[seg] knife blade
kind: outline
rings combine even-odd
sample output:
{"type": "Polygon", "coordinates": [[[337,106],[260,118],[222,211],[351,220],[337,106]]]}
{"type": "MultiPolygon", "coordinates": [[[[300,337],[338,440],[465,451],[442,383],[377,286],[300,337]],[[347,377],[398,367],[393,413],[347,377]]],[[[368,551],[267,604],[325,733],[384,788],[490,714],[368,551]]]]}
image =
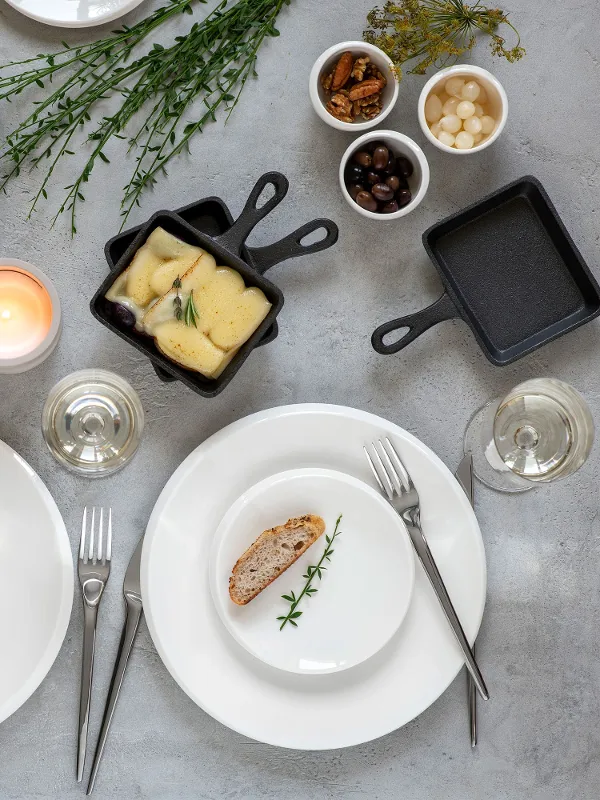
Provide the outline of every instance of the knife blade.
{"type": "MultiPolygon", "coordinates": [[[[462,460],[455,473],[455,477],[465,492],[473,508],[474,508],[474,487],[473,464],[472,454],[468,453],[462,460]]],[[[471,743],[472,748],[476,747],[477,743],[477,694],[475,685],[468,670],[467,673],[467,692],[469,719],[469,724],[471,743]]],[[[476,651],[475,642],[472,648],[474,655],[476,651]]]]}
{"type": "Polygon", "coordinates": [[[140,621],[143,613],[140,572],[143,541],[143,535],[131,558],[125,574],[123,586],[123,592],[126,605],[126,616],[103,718],[87,790],[87,796],[92,793],[117,702],[123,681],[126,669],[140,621]]]}

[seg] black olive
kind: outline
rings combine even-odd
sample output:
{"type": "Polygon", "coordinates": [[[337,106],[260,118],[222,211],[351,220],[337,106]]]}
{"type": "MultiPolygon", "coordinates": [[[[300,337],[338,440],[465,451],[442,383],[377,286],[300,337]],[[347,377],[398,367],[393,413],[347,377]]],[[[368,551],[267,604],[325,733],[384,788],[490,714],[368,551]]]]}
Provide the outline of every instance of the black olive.
{"type": "Polygon", "coordinates": [[[410,177],[414,173],[414,168],[412,163],[409,159],[404,156],[398,156],[396,160],[396,173],[402,175],[406,178],[410,177]]]}
{"type": "Polygon", "coordinates": [[[347,187],[349,193],[353,200],[356,200],[356,197],[359,192],[365,191],[364,185],[358,184],[352,184],[347,187]]]}
{"type": "Polygon", "coordinates": [[[412,199],[412,195],[409,189],[400,189],[396,194],[396,199],[399,206],[401,208],[407,205],[412,199]]]}
{"type": "Polygon", "coordinates": [[[392,190],[394,192],[401,188],[400,181],[399,177],[395,175],[389,175],[385,180],[385,182],[392,190]]]}
{"type": "Polygon", "coordinates": [[[371,190],[374,197],[378,200],[383,202],[387,202],[392,200],[394,196],[394,191],[387,184],[383,183],[378,183],[373,186],[371,190]]]}
{"type": "Polygon", "coordinates": [[[382,170],[385,174],[390,175],[396,172],[396,159],[394,155],[390,152],[387,164],[382,170]]]}
{"type": "Polygon", "coordinates": [[[397,200],[393,200],[386,203],[381,206],[381,213],[394,213],[399,210],[399,206],[397,200]]]}
{"type": "Polygon", "coordinates": [[[357,204],[364,209],[373,212],[377,211],[378,207],[377,202],[371,193],[366,191],[358,192],[356,199],[357,204]]]}
{"type": "Polygon", "coordinates": [[[371,154],[363,150],[355,152],[353,157],[354,161],[359,165],[364,168],[370,168],[372,163],[372,158],[371,154]]]}
{"type": "Polygon", "coordinates": [[[373,171],[369,171],[367,174],[366,179],[367,177],[367,183],[372,185],[381,182],[381,177],[378,173],[373,171]]]}
{"type": "Polygon", "coordinates": [[[348,184],[364,183],[365,178],[365,172],[363,168],[359,165],[355,163],[351,163],[346,166],[345,173],[345,179],[348,184]]]}
{"type": "Polygon", "coordinates": [[[388,148],[384,146],[380,146],[375,149],[373,156],[373,165],[376,170],[381,170],[385,169],[389,161],[390,155],[388,148]]]}

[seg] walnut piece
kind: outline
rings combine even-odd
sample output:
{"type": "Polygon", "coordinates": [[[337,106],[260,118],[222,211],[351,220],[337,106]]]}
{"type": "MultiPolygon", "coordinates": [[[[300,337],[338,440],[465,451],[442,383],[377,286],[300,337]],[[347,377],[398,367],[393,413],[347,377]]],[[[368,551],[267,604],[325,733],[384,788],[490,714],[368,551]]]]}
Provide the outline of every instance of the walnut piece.
{"type": "Polygon", "coordinates": [[[327,111],[337,119],[346,122],[353,122],[354,120],[352,113],[352,104],[348,98],[348,97],[341,93],[335,93],[327,104],[327,111]]]}
{"type": "Polygon", "coordinates": [[[357,102],[361,102],[360,115],[366,120],[371,120],[380,114],[382,110],[382,101],[381,94],[376,94],[357,102]]]}
{"type": "Polygon", "coordinates": [[[365,75],[365,72],[370,61],[370,59],[367,55],[363,57],[360,57],[355,60],[354,65],[352,69],[351,76],[358,82],[362,81],[365,75]]]}

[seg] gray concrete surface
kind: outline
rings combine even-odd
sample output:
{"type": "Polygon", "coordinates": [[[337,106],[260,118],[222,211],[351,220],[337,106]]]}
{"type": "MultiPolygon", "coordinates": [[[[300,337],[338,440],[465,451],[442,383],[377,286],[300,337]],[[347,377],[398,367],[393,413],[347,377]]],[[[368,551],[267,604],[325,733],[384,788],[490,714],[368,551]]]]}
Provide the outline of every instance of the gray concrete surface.
{"type": "MultiPolygon", "coordinates": [[[[488,398],[528,377],[554,374],[581,389],[600,423],[597,365],[600,325],[595,322],[506,369],[491,367],[462,322],[440,325],[399,356],[381,357],[370,348],[369,335],[377,323],[424,306],[440,294],[440,283],[420,244],[421,232],[435,221],[514,178],[530,173],[541,179],[594,272],[600,278],[598,90],[600,84],[599,7],[595,0],[537,3],[514,0],[509,5],[528,52],[516,66],[494,61],[482,44],[472,60],[493,70],[505,85],[511,105],[508,126],[497,144],[480,155],[456,160],[426,146],[416,120],[416,101],[423,79],[408,76],[388,125],[416,138],[426,149],[433,178],[420,211],[393,225],[375,225],[353,213],[341,198],[337,183],[337,162],[351,138],[331,130],[312,114],[305,86],[312,61],[331,43],[360,36],[371,0],[295,0],[280,16],[281,37],[267,43],[259,58],[259,81],[250,85],[229,124],[210,127],[135,214],[138,222],[161,207],[176,207],[204,195],[221,194],[237,213],[252,183],[264,170],[280,169],[290,177],[289,198],[256,233],[253,241],[266,244],[316,215],[329,215],[341,225],[337,248],[306,261],[287,262],[272,271],[287,297],[276,342],[255,353],[227,391],[215,400],[204,400],[179,385],[160,384],[146,359],[99,325],[88,312],[88,301],[106,271],[101,247],[119,225],[117,202],[124,172],[118,163],[97,169],[74,242],[61,221],[51,230],[50,217],[69,174],[59,173],[49,202],[28,224],[24,218],[38,175],[24,173],[0,202],[0,251],[44,267],[55,281],[64,305],[65,327],[59,348],[45,365],[26,375],[0,378],[0,437],[22,454],[42,476],[57,501],[75,545],[83,502],[97,498],[113,505],[117,518],[116,558],[100,622],[91,736],[94,742],[123,617],[121,582],[126,563],[164,483],[182,459],[211,433],[250,412],[286,403],[320,401],[348,404],[386,416],[419,436],[453,468],[459,460],[463,430],[472,411],[488,398]],[[116,477],[95,483],[71,476],[55,464],[43,446],[39,422],[42,403],[52,385],[71,370],[95,366],[113,369],[131,381],[142,397],[149,423],[136,461],[116,477]]],[[[489,599],[480,640],[480,655],[494,697],[480,715],[480,746],[472,753],[468,743],[463,676],[419,719],[381,740],[343,751],[311,754],[280,750],[247,740],[223,727],[194,706],[168,675],[142,623],[100,776],[96,797],[159,800],[359,800],[595,800],[600,795],[600,674],[597,619],[600,602],[599,446],[584,469],[565,482],[521,496],[501,496],[479,487],[477,505],[489,563],[489,599]]],[[[74,781],[76,705],[83,616],[76,601],[65,643],[50,673],[34,696],[0,727],[0,800],[71,800],[84,794],[74,781]]],[[[0,61],[53,48],[60,40],[87,41],[102,31],[72,32],[35,25],[0,1],[0,61]]],[[[17,104],[0,108],[0,137],[9,132],[19,109],[17,104]]],[[[146,2],[128,20],[134,20],[159,3],[146,2]]]]}

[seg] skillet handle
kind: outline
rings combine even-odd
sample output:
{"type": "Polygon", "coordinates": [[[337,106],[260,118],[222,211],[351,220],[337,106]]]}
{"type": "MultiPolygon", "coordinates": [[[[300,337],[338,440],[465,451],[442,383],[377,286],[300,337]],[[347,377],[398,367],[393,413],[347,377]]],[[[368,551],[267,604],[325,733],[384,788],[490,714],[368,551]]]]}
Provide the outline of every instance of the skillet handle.
{"type": "Polygon", "coordinates": [[[247,248],[256,271],[263,275],[271,267],[285,260],[297,257],[309,255],[331,247],[338,241],[339,229],[333,221],[323,218],[307,223],[279,241],[267,246],[256,248],[247,248]],[[303,245],[301,240],[310,234],[321,229],[326,230],[326,236],[318,241],[308,245],[303,245]]]}
{"type": "Polygon", "coordinates": [[[239,256],[246,240],[256,225],[270,213],[286,196],[289,186],[289,182],[285,176],[278,172],[270,172],[264,174],[260,177],[252,190],[244,208],[240,215],[230,228],[219,236],[215,237],[215,241],[230,251],[239,256]],[[258,209],[256,205],[263,191],[270,183],[275,189],[274,195],[258,209]]]}
{"type": "Polygon", "coordinates": [[[372,346],[378,353],[387,355],[396,353],[403,349],[431,327],[440,322],[460,316],[448,294],[444,293],[436,302],[419,312],[395,319],[380,326],[374,331],[371,338],[372,346]],[[403,328],[408,328],[408,332],[392,344],[385,344],[383,338],[390,333],[403,328]]]}

